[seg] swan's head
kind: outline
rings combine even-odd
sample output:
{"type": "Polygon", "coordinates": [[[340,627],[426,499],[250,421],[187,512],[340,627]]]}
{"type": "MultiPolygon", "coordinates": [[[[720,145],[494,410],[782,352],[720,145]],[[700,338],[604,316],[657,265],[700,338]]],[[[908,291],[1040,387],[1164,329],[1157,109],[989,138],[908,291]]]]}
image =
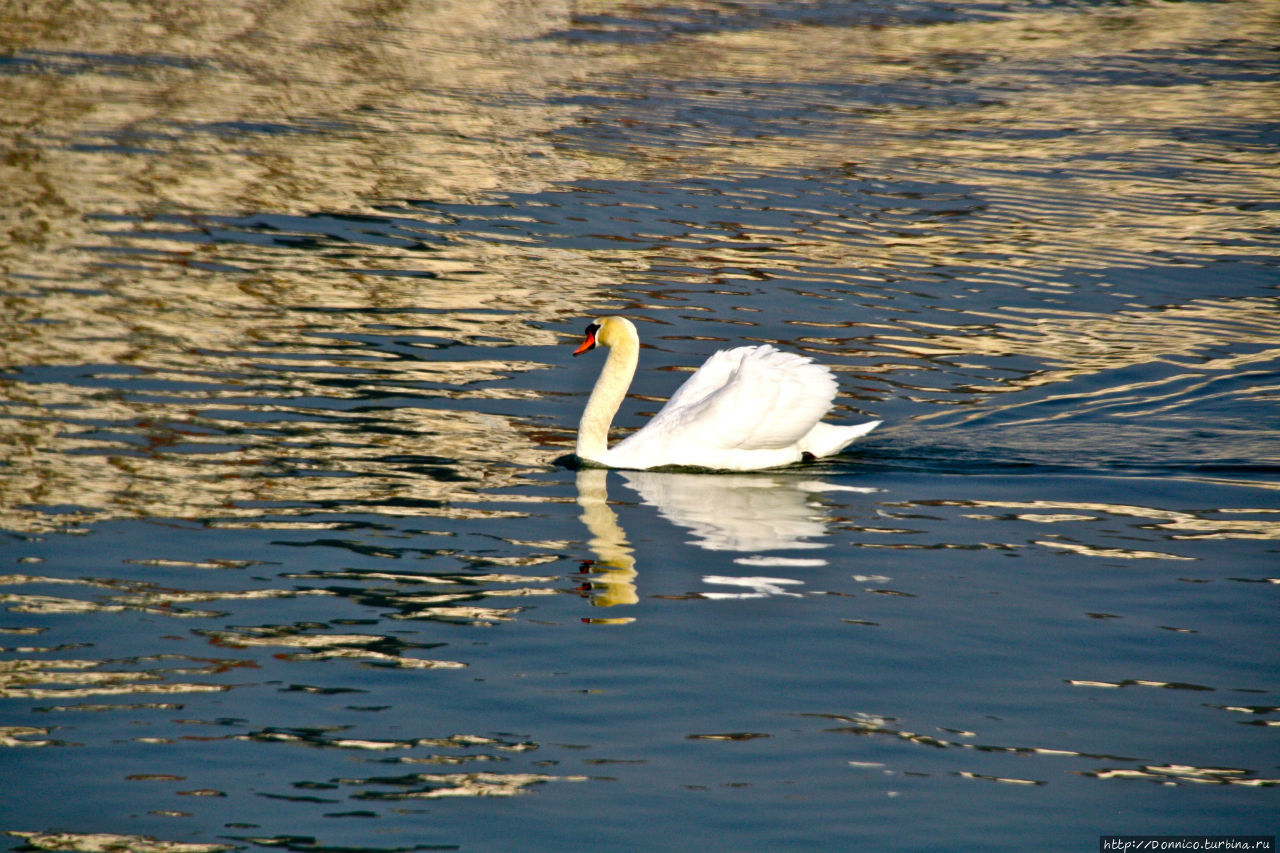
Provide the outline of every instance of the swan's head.
{"type": "Polygon", "coordinates": [[[586,329],[585,338],[582,343],[574,352],[574,357],[594,349],[598,344],[611,347],[625,340],[631,340],[639,338],[634,324],[629,320],[620,316],[610,316],[594,320],[586,329]]]}

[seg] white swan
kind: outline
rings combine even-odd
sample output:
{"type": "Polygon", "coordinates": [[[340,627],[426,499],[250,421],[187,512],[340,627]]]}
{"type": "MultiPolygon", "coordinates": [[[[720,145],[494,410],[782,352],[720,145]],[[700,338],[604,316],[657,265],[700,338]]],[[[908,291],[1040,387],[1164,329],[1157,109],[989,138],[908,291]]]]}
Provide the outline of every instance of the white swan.
{"type": "Polygon", "coordinates": [[[609,427],[631,383],[639,360],[639,336],[632,321],[614,315],[591,322],[575,356],[604,344],[610,352],[588,401],[579,428],[575,453],[581,461],[610,468],[645,469],[669,465],[740,471],[776,467],[837,453],[880,424],[879,420],[845,427],[820,422],[834,401],[838,385],[830,370],[804,357],[782,352],[769,345],[742,347],[717,352],[681,385],[657,414],[645,426],[610,449],[607,443],[609,427]]]}

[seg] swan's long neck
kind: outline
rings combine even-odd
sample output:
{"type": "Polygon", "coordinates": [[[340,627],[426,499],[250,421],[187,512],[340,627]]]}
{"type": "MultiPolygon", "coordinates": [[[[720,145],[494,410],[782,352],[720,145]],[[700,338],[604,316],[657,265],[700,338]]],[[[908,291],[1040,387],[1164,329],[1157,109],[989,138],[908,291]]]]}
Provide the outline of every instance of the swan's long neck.
{"type": "Polygon", "coordinates": [[[608,356],[587,403],[580,422],[577,438],[576,453],[582,459],[599,460],[607,449],[609,429],[613,418],[621,404],[630,385],[638,363],[639,351],[639,340],[631,335],[610,345],[608,356]]]}

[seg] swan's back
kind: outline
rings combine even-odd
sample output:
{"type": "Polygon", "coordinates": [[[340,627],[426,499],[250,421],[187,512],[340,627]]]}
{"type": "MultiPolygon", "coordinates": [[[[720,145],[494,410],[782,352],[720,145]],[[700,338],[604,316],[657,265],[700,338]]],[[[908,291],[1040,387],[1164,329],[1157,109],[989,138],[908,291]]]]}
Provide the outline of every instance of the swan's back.
{"type": "Polygon", "coordinates": [[[838,385],[828,368],[814,363],[809,359],[764,345],[723,350],[713,355],[674,394],[646,426],[611,449],[611,463],[623,467],[648,467],[654,465],[686,465],[723,468],[742,468],[789,464],[802,457],[801,443],[832,405],[838,385]]]}

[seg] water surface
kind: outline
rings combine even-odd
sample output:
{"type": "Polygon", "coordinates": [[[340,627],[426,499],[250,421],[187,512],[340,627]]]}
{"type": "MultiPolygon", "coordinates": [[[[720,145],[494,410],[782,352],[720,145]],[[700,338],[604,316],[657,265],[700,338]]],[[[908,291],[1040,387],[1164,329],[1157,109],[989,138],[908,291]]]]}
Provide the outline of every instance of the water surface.
{"type": "Polygon", "coordinates": [[[9,849],[320,850],[508,849],[1094,849],[1100,834],[1275,834],[1280,775],[1276,541],[1280,536],[1280,334],[1276,11],[1269,2],[482,4],[155,3],[122,10],[90,3],[0,14],[9,39],[0,63],[5,148],[0,361],[0,633],[5,842],[9,849]],[[830,364],[841,384],[834,420],[886,422],[844,456],[793,469],[742,475],[579,471],[562,464],[600,359],[568,357],[588,319],[608,312],[635,318],[646,345],[616,436],[642,424],[692,368],[720,347],[767,341],[830,364]]]}

